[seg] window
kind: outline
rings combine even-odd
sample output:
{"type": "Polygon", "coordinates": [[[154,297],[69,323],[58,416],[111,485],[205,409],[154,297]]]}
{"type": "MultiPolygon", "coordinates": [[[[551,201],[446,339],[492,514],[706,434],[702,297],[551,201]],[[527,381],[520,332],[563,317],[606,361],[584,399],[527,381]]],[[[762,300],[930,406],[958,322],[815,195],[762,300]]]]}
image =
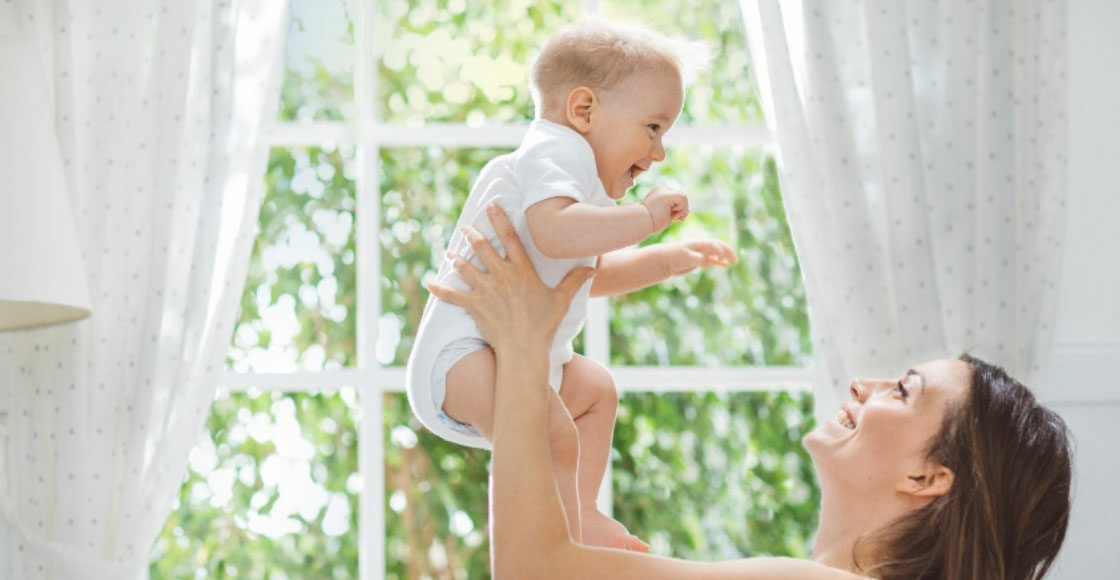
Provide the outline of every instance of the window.
{"type": "Polygon", "coordinates": [[[222,388],[195,450],[175,508],[152,552],[151,578],[479,578],[487,576],[486,487],[489,455],[443,442],[418,426],[403,395],[403,369],[427,294],[421,282],[433,273],[473,180],[487,160],[516,146],[533,113],[527,85],[528,66],[535,51],[556,29],[590,11],[621,19],[637,13],[661,32],[708,39],[717,51],[714,66],[690,88],[683,115],[668,136],[669,158],[638,185],[639,195],[655,183],[676,182],[692,195],[693,216],[649,242],[706,235],[731,241],[740,250],[739,266],[696,273],[615,300],[595,300],[580,345],[585,354],[609,362],[623,396],[604,504],[660,553],[705,560],[767,554],[805,555],[820,496],[799,439],[812,425],[807,314],[794,251],[786,226],[770,144],[753,91],[737,1],[704,0],[688,5],[617,0],[576,4],[554,0],[473,3],[462,0],[294,0],[280,115],[269,136],[271,151],[260,225],[222,388]]]}

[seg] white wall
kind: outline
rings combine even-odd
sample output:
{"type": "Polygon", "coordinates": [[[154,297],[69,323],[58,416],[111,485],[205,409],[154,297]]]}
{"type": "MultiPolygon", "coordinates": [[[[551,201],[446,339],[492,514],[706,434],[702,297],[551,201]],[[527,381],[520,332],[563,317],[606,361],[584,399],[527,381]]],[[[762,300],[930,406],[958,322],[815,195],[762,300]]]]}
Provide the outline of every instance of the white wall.
{"type": "Polygon", "coordinates": [[[1116,491],[1120,476],[1120,317],[1120,34],[1120,3],[1116,0],[1069,0],[1069,188],[1065,259],[1052,363],[1043,387],[1043,397],[1066,419],[1077,442],[1074,509],[1067,539],[1052,580],[1120,579],[1120,503],[1116,491]]]}

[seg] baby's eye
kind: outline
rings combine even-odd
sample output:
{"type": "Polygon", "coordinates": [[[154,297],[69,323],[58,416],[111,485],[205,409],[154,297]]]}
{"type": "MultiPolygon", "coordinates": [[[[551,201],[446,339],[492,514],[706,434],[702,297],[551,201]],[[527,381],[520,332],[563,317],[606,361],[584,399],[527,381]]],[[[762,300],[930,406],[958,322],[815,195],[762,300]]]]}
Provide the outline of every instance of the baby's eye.
{"type": "Polygon", "coordinates": [[[651,124],[646,126],[648,128],[654,132],[658,132],[661,127],[659,124],[651,124]]]}

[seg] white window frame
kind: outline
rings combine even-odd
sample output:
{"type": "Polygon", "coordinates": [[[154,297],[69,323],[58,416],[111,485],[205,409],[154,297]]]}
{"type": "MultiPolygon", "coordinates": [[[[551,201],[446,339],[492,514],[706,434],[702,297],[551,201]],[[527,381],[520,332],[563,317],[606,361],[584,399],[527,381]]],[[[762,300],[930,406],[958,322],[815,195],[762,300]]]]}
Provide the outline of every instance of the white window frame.
{"type": "MultiPolygon", "coordinates": [[[[404,368],[379,364],[375,351],[382,302],[380,282],[381,250],[378,244],[381,220],[379,155],[383,147],[441,146],[449,148],[517,147],[529,123],[470,126],[464,123],[441,123],[412,126],[381,122],[378,100],[378,62],[383,52],[379,0],[355,0],[358,6],[354,27],[356,56],[354,78],[357,122],[273,122],[265,132],[266,147],[318,146],[326,142],[355,144],[356,153],[356,231],[357,295],[356,316],[357,366],[352,368],[290,373],[224,372],[219,382],[222,392],[264,391],[309,392],[355,387],[359,398],[362,419],[359,428],[359,470],[363,483],[359,501],[359,567],[361,580],[384,579],[386,567],[383,394],[404,391],[404,368]]],[[[619,392],[711,392],[808,391],[818,379],[811,366],[652,367],[614,365],[611,369],[619,392]]],[[[676,126],[666,138],[666,146],[738,146],[767,151],[774,150],[774,140],[764,124],[676,126]]],[[[606,364],[610,361],[609,306],[606,297],[590,300],[585,335],[586,356],[606,364]]],[[[609,465],[599,497],[600,509],[610,513],[611,473],[609,465]]],[[[598,14],[597,0],[585,0],[584,13],[598,14]]]]}

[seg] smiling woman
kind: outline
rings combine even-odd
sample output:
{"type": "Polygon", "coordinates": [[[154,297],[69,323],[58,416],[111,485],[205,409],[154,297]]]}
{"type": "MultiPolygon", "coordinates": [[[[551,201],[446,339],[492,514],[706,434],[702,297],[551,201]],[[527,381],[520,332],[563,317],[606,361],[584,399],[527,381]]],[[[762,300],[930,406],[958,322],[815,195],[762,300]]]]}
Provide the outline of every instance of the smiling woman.
{"type": "Polygon", "coordinates": [[[826,421],[803,441],[814,461],[821,479],[837,477],[846,489],[877,493],[890,485],[905,481],[920,482],[926,487],[919,492],[925,495],[943,493],[952,482],[952,474],[925,464],[922,452],[936,433],[950,409],[957,407],[965,397],[968,381],[967,366],[963,361],[942,361],[926,363],[910,370],[899,380],[854,380],[850,387],[851,400],[844,403],[836,421],[826,421]]]}
{"type": "MultiPolygon", "coordinates": [[[[1001,368],[965,354],[957,361],[940,361],[915,368],[928,373],[928,386],[920,389],[919,396],[946,402],[937,431],[918,456],[925,458],[924,470],[911,470],[901,488],[920,496],[926,489],[936,498],[894,521],[868,539],[869,554],[880,553],[867,569],[883,580],[910,578],[978,578],[1041,579],[1046,575],[1064,541],[1070,515],[1072,460],[1071,436],[1063,420],[1051,410],[1038,404],[1032,393],[1001,368]]],[[[905,379],[899,386],[905,391],[905,379]]]]}
{"type": "Polygon", "coordinates": [[[849,579],[858,574],[884,580],[906,579],[1039,580],[1046,574],[1064,539],[1070,508],[1071,453],[1068,432],[1060,417],[1037,403],[1029,391],[997,367],[968,356],[919,364],[898,380],[855,381],[841,418],[823,423],[805,441],[822,477],[821,523],[812,562],[759,558],[710,564],[653,557],[628,552],[585,547],[570,540],[551,474],[547,433],[542,420],[547,410],[547,346],[573,294],[594,273],[589,269],[575,270],[553,289],[538,279],[509,221],[496,206],[487,211],[507,254],[503,259],[476,230],[466,231],[487,272],[461,260],[456,266],[472,291],[430,285],[436,297],[466,307],[495,351],[497,371],[494,429],[492,566],[496,577],[694,578],[849,579]]]}

